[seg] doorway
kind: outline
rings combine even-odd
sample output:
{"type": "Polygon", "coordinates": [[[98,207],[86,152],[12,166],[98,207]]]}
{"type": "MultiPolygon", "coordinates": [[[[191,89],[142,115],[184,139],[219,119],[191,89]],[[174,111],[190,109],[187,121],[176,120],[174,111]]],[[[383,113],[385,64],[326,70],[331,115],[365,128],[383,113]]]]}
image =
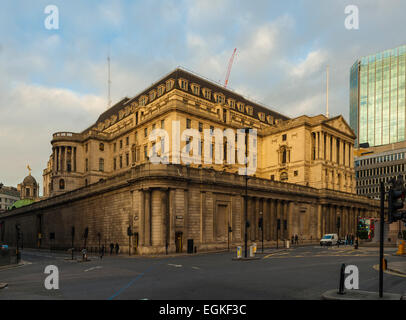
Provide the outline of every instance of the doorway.
{"type": "Polygon", "coordinates": [[[175,235],[175,239],[176,253],[181,253],[183,248],[182,247],[183,243],[182,245],[182,234],[184,233],[180,232],[176,232],[175,235]]]}

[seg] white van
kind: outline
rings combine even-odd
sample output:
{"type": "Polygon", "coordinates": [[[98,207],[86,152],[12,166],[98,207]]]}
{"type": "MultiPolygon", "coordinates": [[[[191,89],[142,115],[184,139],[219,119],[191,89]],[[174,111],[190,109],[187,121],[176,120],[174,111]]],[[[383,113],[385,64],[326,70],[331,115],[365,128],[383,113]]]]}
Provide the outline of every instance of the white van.
{"type": "Polygon", "coordinates": [[[329,246],[336,245],[338,241],[338,235],[336,234],[325,234],[321,240],[320,241],[320,246],[329,246]]]}

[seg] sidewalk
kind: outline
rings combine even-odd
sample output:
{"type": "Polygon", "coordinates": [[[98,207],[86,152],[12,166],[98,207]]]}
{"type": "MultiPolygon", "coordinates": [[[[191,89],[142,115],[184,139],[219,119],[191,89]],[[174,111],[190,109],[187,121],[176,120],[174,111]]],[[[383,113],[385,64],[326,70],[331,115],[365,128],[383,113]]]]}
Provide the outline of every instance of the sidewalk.
{"type": "Polygon", "coordinates": [[[400,262],[389,262],[387,268],[387,270],[392,272],[401,274],[402,275],[406,275],[406,261],[402,261],[400,262]]]}
{"type": "Polygon", "coordinates": [[[327,300],[402,300],[402,294],[383,293],[383,298],[380,298],[378,292],[372,292],[357,290],[346,290],[344,295],[338,294],[338,289],[332,289],[322,294],[322,299],[327,300]]]}

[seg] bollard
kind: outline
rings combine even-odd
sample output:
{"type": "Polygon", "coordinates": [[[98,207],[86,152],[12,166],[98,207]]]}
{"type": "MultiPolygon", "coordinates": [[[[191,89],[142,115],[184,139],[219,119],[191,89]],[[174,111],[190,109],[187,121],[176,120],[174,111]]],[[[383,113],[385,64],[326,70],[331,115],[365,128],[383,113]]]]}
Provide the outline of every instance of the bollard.
{"type": "Polygon", "coordinates": [[[242,256],[242,253],[241,246],[238,246],[237,249],[237,257],[239,260],[242,256]]]}
{"type": "Polygon", "coordinates": [[[405,253],[405,247],[404,240],[401,240],[399,245],[398,250],[396,253],[396,255],[404,255],[405,253]]]}
{"type": "Polygon", "coordinates": [[[340,276],[339,289],[338,294],[342,294],[341,295],[345,294],[344,288],[345,272],[345,264],[342,264],[340,272],[340,276]]]}
{"type": "Polygon", "coordinates": [[[358,238],[355,242],[354,249],[358,249],[358,244],[359,246],[358,242],[358,238]]]}
{"type": "Polygon", "coordinates": [[[252,248],[253,246],[253,253],[255,254],[257,250],[257,246],[256,243],[253,243],[252,248]]]}
{"type": "Polygon", "coordinates": [[[250,247],[249,253],[250,257],[254,257],[255,256],[254,247],[252,244],[250,247]]]}

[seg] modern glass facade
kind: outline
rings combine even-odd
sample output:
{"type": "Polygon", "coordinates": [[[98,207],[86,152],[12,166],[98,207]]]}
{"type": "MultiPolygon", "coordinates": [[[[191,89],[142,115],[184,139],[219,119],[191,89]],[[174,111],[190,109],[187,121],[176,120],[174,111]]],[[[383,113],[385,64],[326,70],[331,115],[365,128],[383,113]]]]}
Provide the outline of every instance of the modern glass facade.
{"type": "Polygon", "coordinates": [[[406,82],[406,45],[376,54],[364,57],[354,63],[351,69],[350,76],[350,125],[354,131],[357,137],[356,146],[363,143],[369,143],[370,146],[376,146],[403,141],[405,140],[405,126],[406,106],[405,102],[406,82]]]}

